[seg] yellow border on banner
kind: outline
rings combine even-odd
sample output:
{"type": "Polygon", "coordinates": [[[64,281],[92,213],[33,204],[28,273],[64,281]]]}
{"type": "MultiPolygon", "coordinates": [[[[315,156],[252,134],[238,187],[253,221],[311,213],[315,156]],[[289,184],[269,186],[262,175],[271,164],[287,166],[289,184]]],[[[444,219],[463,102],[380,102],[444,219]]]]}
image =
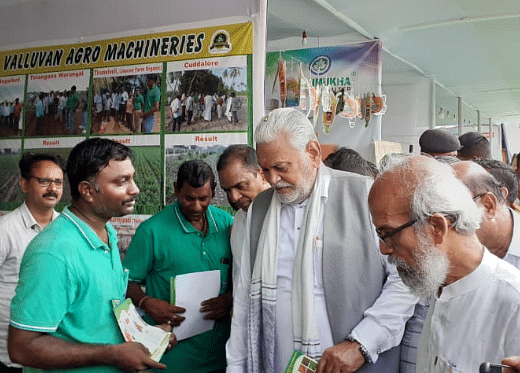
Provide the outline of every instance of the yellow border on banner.
{"type": "Polygon", "coordinates": [[[176,31],[146,34],[80,43],[5,51],[0,51],[0,76],[6,76],[74,70],[153,63],[168,61],[198,59],[216,57],[253,54],[253,27],[252,22],[242,23],[176,31]]]}

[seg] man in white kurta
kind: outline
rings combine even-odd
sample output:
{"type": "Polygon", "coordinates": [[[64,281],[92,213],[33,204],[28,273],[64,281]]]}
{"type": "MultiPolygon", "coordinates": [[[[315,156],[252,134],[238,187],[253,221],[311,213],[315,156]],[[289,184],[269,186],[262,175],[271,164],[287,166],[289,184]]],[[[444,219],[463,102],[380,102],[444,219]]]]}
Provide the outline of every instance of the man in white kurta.
{"type": "Polygon", "coordinates": [[[408,158],[379,175],[370,191],[369,202],[371,212],[380,240],[380,250],[395,263],[402,279],[416,294],[423,296],[430,294],[432,301],[424,325],[417,354],[417,372],[425,373],[444,372],[477,372],[482,362],[500,363],[504,357],[520,354],[520,272],[517,268],[493,255],[480,242],[476,232],[481,223],[482,213],[474,200],[482,196],[473,196],[465,185],[456,177],[452,168],[429,157],[420,156],[408,158]]]}

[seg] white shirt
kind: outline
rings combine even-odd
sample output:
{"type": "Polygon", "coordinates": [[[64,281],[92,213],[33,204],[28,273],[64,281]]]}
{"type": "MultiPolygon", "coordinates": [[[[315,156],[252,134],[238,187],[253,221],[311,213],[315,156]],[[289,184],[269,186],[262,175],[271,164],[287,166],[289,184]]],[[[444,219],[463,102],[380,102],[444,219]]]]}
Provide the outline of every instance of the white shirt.
{"type": "MultiPolygon", "coordinates": [[[[232,253],[233,262],[232,267],[233,294],[237,293],[235,285],[239,282],[240,268],[246,264],[241,264],[242,260],[242,251],[245,239],[249,242],[249,236],[244,236],[245,231],[247,222],[247,213],[243,209],[239,209],[236,213],[234,217],[230,238],[230,242],[232,253]]],[[[245,257],[244,260],[248,259],[247,260],[248,273],[250,273],[250,263],[249,265],[250,259],[245,257]]]]}
{"type": "MultiPolygon", "coordinates": [[[[278,239],[278,267],[276,316],[275,369],[275,373],[283,373],[293,352],[292,313],[291,295],[292,271],[299,233],[303,222],[307,200],[298,205],[282,205],[280,220],[280,235],[278,239]]],[[[381,257],[387,275],[387,279],[381,294],[372,307],[365,311],[365,318],[352,330],[352,336],[366,347],[372,360],[376,361],[379,353],[378,344],[381,339],[380,329],[395,329],[394,325],[398,324],[401,332],[384,336],[394,347],[400,343],[404,330],[405,321],[413,314],[413,305],[417,300],[400,279],[395,266],[389,264],[386,257],[381,257]]],[[[249,292],[251,279],[250,268],[249,229],[252,215],[248,213],[245,227],[240,270],[237,281],[234,285],[234,298],[231,334],[226,346],[227,366],[227,373],[245,372],[247,363],[247,324],[249,305],[249,292]]],[[[322,351],[334,345],[326,308],[322,271],[323,227],[323,207],[327,202],[330,177],[321,177],[322,191],[320,221],[317,234],[317,250],[314,257],[314,290],[315,308],[322,351]]],[[[374,230],[374,243],[379,246],[379,242],[374,230]]]]}
{"type": "MultiPolygon", "coordinates": [[[[10,313],[10,302],[15,293],[15,289],[19,278],[19,269],[22,258],[26,248],[29,243],[37,234],[41,232],[42,227],[35,221],[25,202],[15,210],[5,215],[0,217],[0,361],[6,365],[20,367],[18,365],[11,363],[7,351],[7,337],[10,313]]],[[[53,215],[53,219],[60,215],[54,211],[53,215]]]]}
{"type": "Polygon", "coordinates": [[[520,269],[520,214],[516,212],[509,208],[509,210],[513,219],[513,233],[510,245],[506,254],[503,259],[511,264],[516,267],[520,269]]]}
{"type": "Polygon", "coordinates": [[[520,271],[511,265],[492,254],[486,249],[480,265],[470,274],[443,288],[440,296],[435,295],[432,299],[419,344],[417,359],[417,373],[452,372],[478,372],[481,362],[500,363],[504,357],[520,354],[520,271]]]}
{"type": "Polygon", "coordinates": [[[171,102],[170,107],[172,111],[173,117],[173,118],[177,118],[181,116],[181,107],[179,99],[176,98],[171,102]]]}

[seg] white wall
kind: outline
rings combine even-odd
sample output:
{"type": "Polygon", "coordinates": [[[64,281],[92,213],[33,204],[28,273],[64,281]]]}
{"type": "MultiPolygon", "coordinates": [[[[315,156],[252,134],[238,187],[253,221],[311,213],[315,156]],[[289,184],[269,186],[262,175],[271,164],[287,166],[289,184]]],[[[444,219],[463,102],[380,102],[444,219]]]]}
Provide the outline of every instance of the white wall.
{"type": "Polygon", "coordinates": [[[413,145],[413,154],[419,154],[418,139],[422,132],[430,128],[432,120],[432,112],[433,92],[431,79],[425,78],[412,71],[407,72],[393,73],[383,73],[383,94],[387,94],[387,109],[386,113],[382,118],[382,131],[381,136],[382,140],[397,142],[402,143],[403,153],[408,153],[410,145],[413,145]]]}

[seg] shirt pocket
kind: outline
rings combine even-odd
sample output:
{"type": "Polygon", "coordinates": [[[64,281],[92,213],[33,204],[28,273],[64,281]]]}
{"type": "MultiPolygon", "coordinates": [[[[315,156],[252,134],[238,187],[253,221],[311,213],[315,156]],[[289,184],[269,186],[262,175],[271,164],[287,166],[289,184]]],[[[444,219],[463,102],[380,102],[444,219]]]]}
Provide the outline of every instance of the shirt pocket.
{"type": "Polygon", "coordinates": [[[463,371],[455,366],[455,364],[450,362],[449,360],[441,356],[437,356],[435,360],[434,372],[432,373],[463,373],[463,371]]]}

